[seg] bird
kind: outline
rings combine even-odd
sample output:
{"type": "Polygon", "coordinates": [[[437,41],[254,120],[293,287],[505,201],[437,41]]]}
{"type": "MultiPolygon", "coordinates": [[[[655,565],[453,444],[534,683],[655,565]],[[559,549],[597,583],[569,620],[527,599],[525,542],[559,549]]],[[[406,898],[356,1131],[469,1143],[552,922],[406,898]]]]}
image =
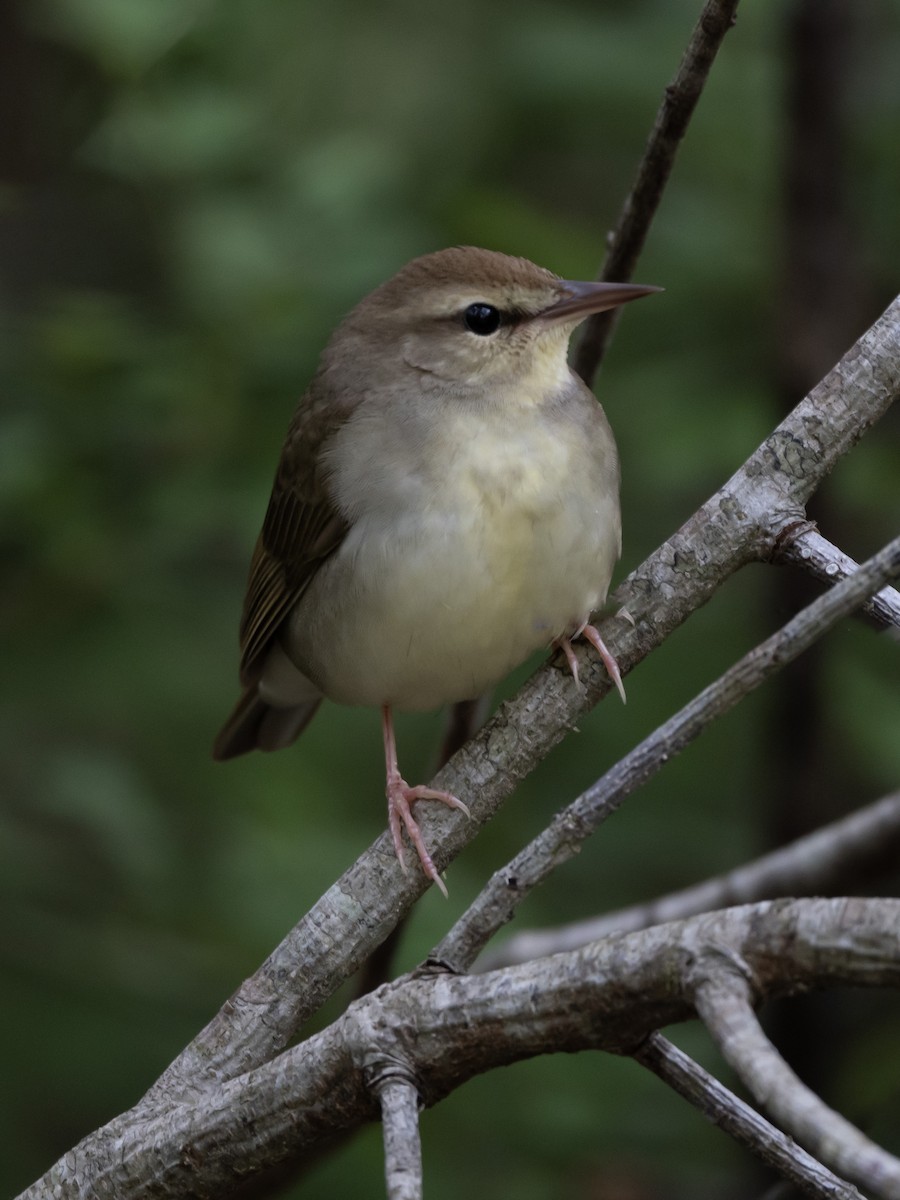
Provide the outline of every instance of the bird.
{"type": "Polygon", "coordinates": [[[524,258],[472,246],[457,246],[416,257],[356,305],[335,329],[290,423],[259,538],[253,552],[240,626],[240,698],[215,740],[213,758],[223,761],[256,749],[271,751],[289,746],[306,727],[323,699],[381,710],[389,825],[396,857],[405,872],[404,830],[428,879],[447,895],[412,810],[417,801],[432,800],[469,813],[458,796],[404,780],[398,766],[393,711],[426,710],[481,696],[540,647],[561,648],[578,682],[572,639],[583,637],[594,646],[624,699],[619,669],[590,620],[605,600],[621,544],[618,454],[613,434],[600,403],[567,364],[571,332],[588,316],[662,289],[638,284],[568,281],[524,258]]]}

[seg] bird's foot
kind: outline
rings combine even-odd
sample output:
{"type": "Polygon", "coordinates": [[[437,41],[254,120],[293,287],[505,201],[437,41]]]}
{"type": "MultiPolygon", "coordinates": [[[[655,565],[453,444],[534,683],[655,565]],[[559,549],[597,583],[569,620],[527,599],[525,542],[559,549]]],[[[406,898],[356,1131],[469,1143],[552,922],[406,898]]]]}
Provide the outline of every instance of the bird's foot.
{"type": "Polygon", "coordinates": [[[553,645],[562,651],[565,656],[570,672],[576,684],[580,686],[580,680],[578,664],[571,642],[568,637],[560,637],[554,641],[553,645]]]}
{"type": "Polygon", "coordinates": [[[448,896],[447,889],[436,868],[426,847],[419,827],[412,814],[412,805],[421,800],[439,801],[470,816],[469,808],[453,794],[421,785],[411,786],[396,772],[389,776],[386,789],[388,804],[389,825],[395,852],[405,874],[407,867],[401,829],[406,828],[407,835],[416,851],[425,875],[435,883],[444,896],[448,896]]]}
{"type": "MultiPolygon", "coordinates": [[[[623,703],[627,702],[625,690],[617,662],[606,646],[597,630],[593,625],[587,623],[572,636],[581,636],[591,644],[598,653],[611,680],[616,687],[623,703]]],[[[569,638],[561,637],[554,643],[564,652],[568,665],[576,684],[580,683],[577,660],[569,638]]]]}

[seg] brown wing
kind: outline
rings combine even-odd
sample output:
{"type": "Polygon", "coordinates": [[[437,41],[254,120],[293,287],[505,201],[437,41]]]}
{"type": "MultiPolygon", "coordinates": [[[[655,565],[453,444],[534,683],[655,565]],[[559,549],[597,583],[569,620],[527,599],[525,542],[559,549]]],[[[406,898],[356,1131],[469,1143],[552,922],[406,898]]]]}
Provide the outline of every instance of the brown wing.
{"type": "Polygon", "coordinates": [[[342,420],[342,416],[330,410],[325,398],[308,393],[295,415],[283,449],[263,526],[253,554],[240,626],[241,680],[245,687],[255,681],[273,638],[323,562],[338,548],[349,526],[328,499],[319,458],[322,445],[342,420]]]}

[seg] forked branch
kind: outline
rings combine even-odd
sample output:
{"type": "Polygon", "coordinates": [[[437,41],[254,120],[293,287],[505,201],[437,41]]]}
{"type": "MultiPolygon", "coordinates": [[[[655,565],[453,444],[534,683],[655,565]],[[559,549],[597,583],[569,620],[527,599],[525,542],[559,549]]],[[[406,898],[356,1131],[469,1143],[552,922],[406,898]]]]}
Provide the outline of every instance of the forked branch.
{"type": "MultiPolygon", "coordinates": [[[[632,1054],[660,1027],[706,1013],[720,1039],[720,1008],[709,999],[712,989],[732,987],[736,970],[751,982],[754,1000],[835,985],[900,987],[900,900],[782,900],[732,909],[597,942],[576,951],[482,975],[425,975],[396,981],[357,1001],[333,1024],[259,1068],[207,1090],[161,1113],[144,1115],[114,1147],[104,1146],[102,1132],[89,1138],[23,1194],[22,1200],[123,1200],[228,1195],[235,1182],[321,1144],[324,1140],[377,1118],[380,1104],[388,1116],[395,1195],[415,1197],[418,1177],[413,1091],[424,1104],[435,1103],[479,1072],[538,1054],[589,1049],[632,1054]],[[372,1062],[402,1065],[377,1071],[373,1079],[372,1062]]],[[[900,1165],[884,1153],[860,1155],[857,1131],[832,1123],[831,1131],[842,1143],[827,1154],[843,1164],[854,1154],[853,1172],[878,1195],[896,1200],[893,1182],[900,1165]]],[[[750,1087],[760,1086],[744,1053],[734,1052],[731,1061],[750,1087]]],[[[806,1127],[785,1110],[789,1133],[808,1135],[806,1127]]]]}

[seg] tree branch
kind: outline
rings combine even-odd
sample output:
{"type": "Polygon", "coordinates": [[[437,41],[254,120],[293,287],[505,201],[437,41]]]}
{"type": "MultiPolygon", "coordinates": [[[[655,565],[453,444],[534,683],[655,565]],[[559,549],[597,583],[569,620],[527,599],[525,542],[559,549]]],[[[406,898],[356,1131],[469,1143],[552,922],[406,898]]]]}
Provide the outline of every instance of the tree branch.
{"type": "MultiPolygon", "coordinates": [[[[818,581],[829,584],[846,577],[857,569],[858,565],[853,559],[824,538],[813,523],[805,521],[776,546],[772,561],[799,567],[818,581]]],[[[862,611],[879,628],[900,629],[900,592],[889,586],[874,596],[863,606],[862,611]]]]}
{"type": "Polygon", "coordinates": [[[405,1081],[415,1079],[425,1104],[434,1104],[476,1074],[536,1054],[592,1048],[630,1054],[657,1028],[693,1016],[695,992],[737,962],[751,976],[756,999],[838,984],[900,987],[900,954],[895,933],[900,923],[900,900],[849,899],[765,902],[607,939],[575,951],[481,976],[419,975],[381,988],[351,1005],[332,1025],[259,1068],[200,1093],[163,1113],[141,1117],[120,1130],[113,1124],[89,1136],[24,1193],[19,1200],[156,1200],[231,1194],[239,1181],[321,1144],[324,1139],[378,1118],[367,1066],[383,1055],[402,1063],[405,1081]]]}
{"type": "Polygon", "coordinates": [[[695,993],[696,1008],[724,1057],[750,1089],[756,1100],[788,1130],[827,1164],[888,1200],[900,1200],[900,1161],[891,1156],[840,1115],[833,1111],[810,1089],[800,1081],[765,1035],[753,1010],[748,982],[753,970],[735,970],[730,963],[724,971],[721,957],[709,976],[699,983],[695,993]]]}
{"type": "Polygon", "coordinates": [[[545,930],[524,930],[479,960],[479,970],[487,971],[576,948],[616,932],[630,932],[724,907],[786,895],[797,896],[833,892],[838,885],[875,859],[886,859],[900,850],[900,792],[896,792],[781,848],[729,872],[643,904],[545,930]]]}
{"type": "Polygon", "coordinates": [[[418,1095],[414,1083],[408,1079],[389,1076],[377,1085],[382,1114],[387,1200],[423,1200],[422,1161],[418,1119],[418,1095]]]}
{"type": "Polygon", "coordinates": [[[805,650],[882,586],[900,573],[900,535],[859,570],[810,604],[776,633],[756,647],[611,768],[601,779],[558,813],[549,826],[504,867],[495,873],[481,893],[432,953],[431,959],[454,971],[468,970],[487,941],[510,919],[531,890],[579,852],[582,844],[627,798],[703,732],[713,722],[805,650]]]}
{"type": "MultiPolygon", "coordinates": [[[[608,249],[599,279],[625,282],[630,279],[672,169],[675,157],[722,41],[734,23],[738,0],[707,0],[695,26],[676,75],[666,89],[633,185],[626,199],[615,229],[607,238],[608,249]]],[[[615,311],[592,315],[583,325],[573,356],[573,369],[591,387],[618,318],[615,311]]]]}
{"type": "Polygon", "coordinates": [[[804,1194],[822,1200],[863,1200],[859,1192],[852,1184],[840,1179],[733,1093],[659,1033],[654,1033],[630,1056],[649,1070],[700,1111],[704,1117],[729,1134],[804,1194]]]}

